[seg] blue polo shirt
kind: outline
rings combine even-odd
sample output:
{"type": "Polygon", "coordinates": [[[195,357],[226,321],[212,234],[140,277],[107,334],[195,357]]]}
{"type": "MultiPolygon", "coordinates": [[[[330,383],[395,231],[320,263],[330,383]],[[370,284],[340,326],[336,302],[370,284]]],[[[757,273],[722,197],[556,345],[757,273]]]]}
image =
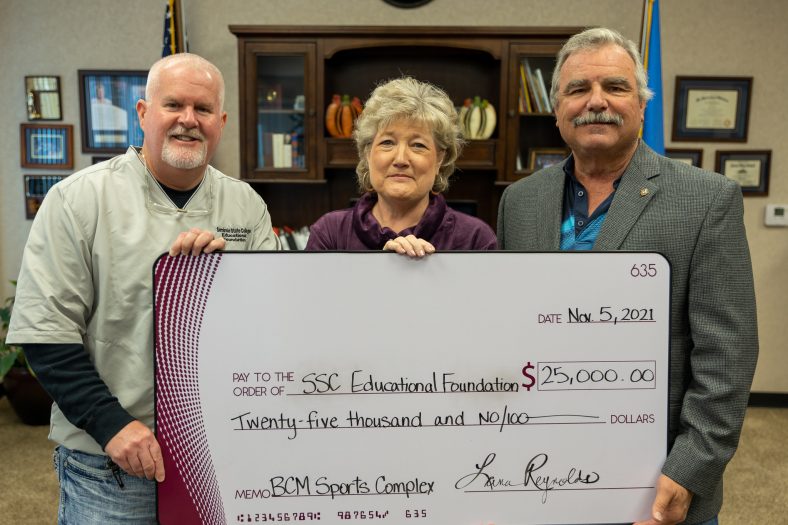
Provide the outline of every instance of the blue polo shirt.
{"type": "Polygon", "coordinates": [[[588,198],[586,188],[574,177],[574,159],[571,155],[563,167],[566,179],[564,190],[563,214],[561,228],[560,251],[587,251],[592,249],[600,231],[619,184],[620,178],[613,182],[614,191],[596,208],[591,216],[588,215],[588,198]]]}

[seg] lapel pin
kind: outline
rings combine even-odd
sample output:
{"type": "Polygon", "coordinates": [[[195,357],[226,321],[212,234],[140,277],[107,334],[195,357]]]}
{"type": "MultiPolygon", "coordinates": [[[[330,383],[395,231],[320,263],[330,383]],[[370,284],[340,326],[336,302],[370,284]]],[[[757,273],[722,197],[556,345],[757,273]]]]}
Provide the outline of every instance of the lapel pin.
{"type": "Polygon", "coordinates": [[[646,188],[642,188],[640,191],[640,196],[643,197],[647,196],[649,194],[649,190],[646,188]]]}

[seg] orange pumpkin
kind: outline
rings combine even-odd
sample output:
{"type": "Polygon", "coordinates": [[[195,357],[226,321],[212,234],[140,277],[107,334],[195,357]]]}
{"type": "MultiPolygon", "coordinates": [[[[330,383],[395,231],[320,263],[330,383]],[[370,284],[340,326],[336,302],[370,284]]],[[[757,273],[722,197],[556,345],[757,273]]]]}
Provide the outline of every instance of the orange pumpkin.
{"type": "Polygon", "coordinates": [[[352,100],[348,94],[341,97],[337,94],[332,95],[332,101],[327,107],[325,117],[325,126],[330,136],[335,137],[351,137],[354,123],[363,110],[360,100],[354,96],[352,100]]]}

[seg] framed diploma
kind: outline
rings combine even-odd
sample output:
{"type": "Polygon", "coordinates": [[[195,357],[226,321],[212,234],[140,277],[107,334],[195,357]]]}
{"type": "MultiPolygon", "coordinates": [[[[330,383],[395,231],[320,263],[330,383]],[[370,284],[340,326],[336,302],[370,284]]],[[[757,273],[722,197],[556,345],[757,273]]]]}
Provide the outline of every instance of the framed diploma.
{"type": "Polygon", "coordinates": [[[699,77],[677,76],[676,81],[672,141],[714,141],[747,142],[749,111],[752,83],[752,77],[699,77]]]}
{"type": "Polygon", "coordinates": [[[329,525],[368,523],[452,525],[494,522],[499,525],[630,523],[648,518],[667,448],[670,294],[670,265],[661,255],[646,253],[580,253],[450,252],[415,261],[387,252],[227,252],[195,257],[161,257],[154,268],[155,324],[156,429],[167,477],[158,487],[158,520],[163,525],[231,524],[296,522],[329,525]]]}
{"type": "Polygon", "coordinates": [[[771,150],[751,151],[737,151],[717,150],[716,155],[715,170],[740,184],[744,196],[764,196],[768,195],[771,150]]]}
{"type": "Polygon", "coordinates": [[[667,148],[665,148],[665,156],[696,167],[702,167],[703,149],[667,148]]]}

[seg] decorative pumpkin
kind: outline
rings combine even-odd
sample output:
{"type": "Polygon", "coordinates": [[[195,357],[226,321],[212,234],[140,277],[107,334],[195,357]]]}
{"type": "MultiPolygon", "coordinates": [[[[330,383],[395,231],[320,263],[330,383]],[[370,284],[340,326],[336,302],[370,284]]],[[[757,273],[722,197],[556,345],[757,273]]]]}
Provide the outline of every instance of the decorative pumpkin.
{"type": "Polygon", "coordinates": [[[486,139],[491,136],[495,128],[497,120],[495,108],[487,99],[482,99],[478,95],[472,99],[465,99],[464,104],[459,113],[460,124],[463,130],[465,137],[469,139],[486,139]]]}
{"type": "Polygon", "coordinates": [[[337,94],[334,94],[331,102],[327,107],[325,117],[325,125],[328,132],[332,137],[351,137],[354,123],[363,110],[363,107],[359,98],[357,97],[350,98],[347,94],[341,97],[337,94]]]}

